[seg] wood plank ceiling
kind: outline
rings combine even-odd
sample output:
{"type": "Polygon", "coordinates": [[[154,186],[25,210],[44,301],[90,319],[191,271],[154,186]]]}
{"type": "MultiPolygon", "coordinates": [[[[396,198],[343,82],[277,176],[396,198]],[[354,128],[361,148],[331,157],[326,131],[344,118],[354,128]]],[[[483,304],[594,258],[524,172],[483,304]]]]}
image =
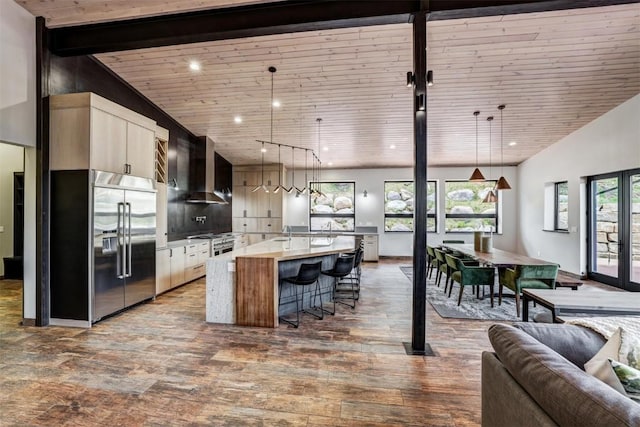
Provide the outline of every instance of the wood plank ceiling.
{"type": "MultiPolygon", "coordinates": [[[[260,152],[256,139],[270,139],[270,74],[266,69],[272,65],[279,69],[274,77],[274,95],[282,104],[274,110],[273,141],[318,150],[325,166],[339,168],[409,166],[413,165],[411,91],[406,85],[406,72],[412,69],[411,26],[407,24],[297,33],[102,54],[96,57],[193,132],[216,140],[216,150],[236,165],[259,162],[260,152]],[[188,64],[195,59],[201,64],[201,71],[190,71],[188,64]],[[323,118],[318,143],[317,117],[323,118]],[[242,124],[234,123],[234,116],[242,116],[242,124]]],[[[497,106],[504,103],[504,164],[518,164],[640,92],[640,4],[632,4],[584,9],[428,22],[428,68],[434,70],[435,84],[428,90],[429,166],[474,165],[476,160],[474,110],[481,110],[479,124],[480,164],[489,164],[489,127],[485,117],[493,114],[492,163],[500,162],[500,121],[497,106]]],[[[98,6],[84,19],[69,0],[67,9],[50,7],[38,0],[19,0],[28,10],[45,16],[52,25],[76,24],[135,15],[136,3],[142,14],[161,13],[179,4],[203,7],[229,4],[234,0],[157,2],[155,12],[148,1],[129,0],[127,12],[100,12],[98,6]]],[[[266,161],[277,161],[277,149],[267,152],[266,161]]],[[[304,154],[296,153],[297,167],[304,166],[304,154]]],[[[281,154],[286,164],[291,163],[289,150],[281,154]]]]}

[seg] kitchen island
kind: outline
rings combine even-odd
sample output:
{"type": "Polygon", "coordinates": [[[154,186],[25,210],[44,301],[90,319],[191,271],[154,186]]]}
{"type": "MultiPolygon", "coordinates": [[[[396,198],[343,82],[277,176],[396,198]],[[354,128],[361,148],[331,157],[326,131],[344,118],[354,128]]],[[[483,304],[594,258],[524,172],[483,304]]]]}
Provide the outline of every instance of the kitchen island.
{"type": "MultiPolygon", "coordinates": [[[[322,269],[330,269],[339,253],[353,251],[355,247],[355,237],[340,236],[336,237],[279,237],[235,250],[207,260],[206,289],[206,321],[212,323],[222,323],[264,327],[277,327],[279,315],[295,312],[295,291],[289,283],[282,286],[282,300],[279,310],[279,277],[295,276],[301,263],[322,261],[322,269]]],[[[329,302],[334,279],[321,275],[320,284],[324,300],[329,302]]],[[[304,295],[303,306],[309,306],[310,292],[304,295]]]]}

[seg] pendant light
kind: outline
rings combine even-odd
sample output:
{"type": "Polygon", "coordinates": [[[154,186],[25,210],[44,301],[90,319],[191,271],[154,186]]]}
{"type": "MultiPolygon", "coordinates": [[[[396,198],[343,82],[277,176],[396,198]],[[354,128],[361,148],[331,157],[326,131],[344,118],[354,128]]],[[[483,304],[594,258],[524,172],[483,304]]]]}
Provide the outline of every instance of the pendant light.
{"type": "Polygon", "coordinates": [[[500,112],[501,124],[501,175],[496,185],[496,190],[506,190],[511,189],[509,184],[504,176],[503,171],[504,162],[503,161],[503,111],[506,105],[502,104],[498,106],[500,112]]]}
{"type": "MultiPolygon", "coordinates": [[[[267,69],[271,74],[271,93],[270,116],[270,142],[273,143],[273,116],[274,82],[274,75],[276,71],[277,71],[275,67],[271,66],[267,69]]],[[[267,193],[269,193],[269,189],[264,185],[264,154],[266,150],[264,146],[264,142],[262,142],[261,155],[261,185],[255,187],[251,192],[256,192],[257,190],[262,189],[267,193]]]]}
{"type": "MultiPolygon", "coordinates": [[[[299,197],[300,194],[304,194],[303,193],[306,189],[306,187],[303,189],[298,188],[300,187],[295,186],[295,179],[293,179],[292,182],[293,187],[292,187],[296,192],[296,197],[299,197]]],[[[294,165],[294,169],[295,171],[295,167],[294,165]]]]}
{"type": "Polygon", "coordinates": [[[290,194],[295,190],[295,173],[294,152],[294,148],[292,145],[291,150],[291,158],[292,176],[292,180],[291,185],[288,189],[284,189],[290,194]]]}
{"type": "Polygon", "coordinates": [[[305,148],[304,150],[305,154],[305,175],[304,186],[302,190],[301,191],[302,194],[305,194],[308,188],[307,172],[308,164],[307,159],[308,161],[308,152],[309,150],[305,148]]]}
{"type": "MultiPolygon", "coordinates": [[[[316,180],[317,190],[317,194],[320,196],[324,196],[324,193],[322,192],[321,185],[321,173],[322,163],[320,159],[318,157],[317,168],[317,176],[316,180]]],[[[316,120],[318,124],[317,130],[318,134],[318,153],[320,153],[321,145],[321,124],[323,119],[321,118],[317,118],[316,120]]]]}
{"type": "MultiPolygon", "coordinates": [[[[489,162],[490,166],[489,179],[491,179],[492,173],[492,140],[491,125],[493,120],[493,116],[490,116],[486,118],[489,123],[489,162]]],[[[482,202],[485,203],[497,203],[497,198],[496,194],[492,188],[486,195],[482,202]]]]}
{"type": "Polygon", "coordinates": [[[264,146],[264,142],[262,142],[261,155],[261,184],[255,187],[251,192],[255,192],[261,189],[262,189],[267,193],[269,193],[269,189],[264,185],[264,155],[266,151],[266,150],[264,146]]]}
{"type": "Polygon", "coordinates": [[[476,167],[468,181],[475,182],[480,182],[485,181],[485,178],[481,172],[478,167],[478,116],[480,113],[480,111],[474,111],[473,115],[475,116],[476,126],[476,167]]]}
{"type": "Polygon", "coordinates": [[[281,144],[278,144],[278,184],[274,190],[274,194],[278,193],[281,189],[286,190],[286,188],[281,185],[281,177],[282,173],[281,168],[282,167],[281,160],[281,144]]]}

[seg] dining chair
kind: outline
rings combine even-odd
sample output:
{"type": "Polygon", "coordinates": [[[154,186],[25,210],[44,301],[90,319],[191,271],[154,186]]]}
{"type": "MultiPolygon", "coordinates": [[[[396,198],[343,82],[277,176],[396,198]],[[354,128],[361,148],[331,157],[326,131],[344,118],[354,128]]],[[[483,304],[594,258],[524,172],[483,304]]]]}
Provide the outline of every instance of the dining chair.
{"type": "Polygon", "coordinates": [[[495,269],[492,267],[484,267],[467,265],[461,260],[447,253],[445,256],[448,263],[456,264],[457,271],[452,272],[451,275],[452,283],[449,289],[449,297],[450,297],[454,281],[460,284],[460,289],[457,306],[460,306],[463,292],[465,286],[490,286],[490,293],[491,307],[494,307],[494,302],[493,298],[495,278],[495,269]]]}
{"type": "Polygon", "coordinates": [[[558,265],[554,264],[548,264],[544,265],[517,265],[512,268],[499,268],[499,285],[498,302],[501,306],[503,286],[515,292],[516,310],[518,318],[520,318],[520,297],[522,290],[526,288],[541,289],[554,289],[558,271],[558,265]]]}

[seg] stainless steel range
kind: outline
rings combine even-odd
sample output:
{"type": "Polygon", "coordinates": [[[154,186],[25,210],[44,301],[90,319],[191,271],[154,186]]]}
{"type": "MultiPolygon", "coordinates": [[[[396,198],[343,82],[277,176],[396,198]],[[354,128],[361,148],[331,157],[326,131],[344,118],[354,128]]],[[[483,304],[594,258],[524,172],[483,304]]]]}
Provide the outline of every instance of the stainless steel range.
{"type": "Polygon", "coordinates": [[[232,251],[234,249],[235,237],[230,234],[226,235],[222,235],[214,237],[211,242],[211,252],[212,256],[215,256],[232,251]]]}
{"type": "Polygon", "coordinates": [[[232,251],[234,248],[235,238],[233,234],[229,233],[219,234],[215,234],[209,233],[207,234],[203,234],[191,236],[188,236],[188,239],[207,239],[211,241],[211,256],[217,256],[224,253],[232,251]]]}

